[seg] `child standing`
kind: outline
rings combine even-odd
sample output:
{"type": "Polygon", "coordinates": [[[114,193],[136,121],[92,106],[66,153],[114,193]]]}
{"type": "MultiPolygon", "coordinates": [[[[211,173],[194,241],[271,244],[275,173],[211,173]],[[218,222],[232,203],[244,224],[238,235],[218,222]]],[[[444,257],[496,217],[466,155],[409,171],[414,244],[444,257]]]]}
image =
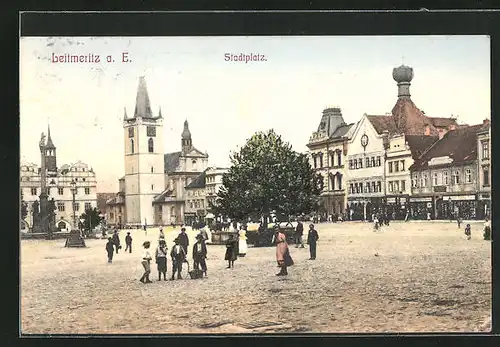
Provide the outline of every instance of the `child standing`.
{"type": "Polygon", "coordinates": [[[237,258],[238,254],[238,241],[235,239],[234,234],[229,234],[229,239],[226,245],[226,249],[225,258],[228,262],[228,269],[230,268],[234,268],[234,262],[237,258]]]}
{"type": "Polygon", "coordinates": [[[164,279],[166,282],[167,262],[167,251],[168,251],[165,240],[160,238],[159,242],[159,246],[157,247],[155,256],[157,265],[158,273],[158,280],[161,281],[161,275],[163,274],[164,279]]]}
{"type": "Polygon", "coordinates": [[[126,246],[125,253],[128,249],[130,254],[132,251],[132,237],[130,236],[130,232],[127,232],[127,236],[125,238],[126,246]]]}
{"type": "Polygon", "coordinates": [[[107,252],[108,258],[108,263],[112,263],[112,261],[114,253],[114,245],[113,241],[111,237],[108,237],[108,242],[106,243],[106,247],[105,247],[107,252]]]}
{"type": "Polygon", "coordinates": [[[175,280],[175,274],[177,271],[177,279],[182,279],[181,273],[182,269],[182,263],[184,262],[186,255],[184,249],[180,244],[180,242],[179,238],[174,239],[175,244],[170,254],[172,259],[172,275],[171,280],[175,280]]]}
{"type": "Polygon", "coordinates": [[[465,234],[467,238],[467,240],[470,240],[471,238],[471,229],[470,224],[467,224],[465,230],[465,234]]]}
{"type": "Polygon", "coordinates": [[[146,240],[143,244],[144,250],[142,258],[142,264],[144,268],[145,271],[143,275],[140,280],[143,283],[151,283],[153,282],[149,279],[149,275],[151,271],[150,268],[150,262],[152,258],[150,253],[149,250],[150,246],[150,242],[146,240]]]}

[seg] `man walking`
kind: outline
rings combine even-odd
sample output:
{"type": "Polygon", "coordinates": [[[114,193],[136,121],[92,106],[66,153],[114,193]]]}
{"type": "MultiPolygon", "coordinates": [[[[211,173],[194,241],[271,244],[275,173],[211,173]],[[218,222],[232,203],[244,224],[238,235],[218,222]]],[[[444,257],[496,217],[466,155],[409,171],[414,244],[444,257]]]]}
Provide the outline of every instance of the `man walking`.
{"type": "Polygon", "coordinates": [[[308,245],[309,243],[310,253],[310,259],[308,260],[315,260],[316,258],[316,247],[317,241],[319,238],[318,232],[314,229],[314,224],[310,224],[309,229],[307,241],[308,245]]]}
{"type": "Polygon", "coordinates": [[[112,238],[113,244],[114,244],[116,249],[116,253],[118,254],[118,250],[121,248],[120,241],[118,233],[118,232],[115,228],[112,238]]]}
{"type": "Polygon", "coordinates": [[[297,223],[295,235],[295,247],[298,248],[300,243],[300,248],[304,248],[303,237],[303,225],[299,219],[297,222],[297,223]]]}
{"type": "Polygon", "coordinates": [[[125,253],[128,249],[130,254],[132,251],[132,237],[130,236],[130,232],[127,232],[127,236],[125,238],[126,246],[125,253]]]}

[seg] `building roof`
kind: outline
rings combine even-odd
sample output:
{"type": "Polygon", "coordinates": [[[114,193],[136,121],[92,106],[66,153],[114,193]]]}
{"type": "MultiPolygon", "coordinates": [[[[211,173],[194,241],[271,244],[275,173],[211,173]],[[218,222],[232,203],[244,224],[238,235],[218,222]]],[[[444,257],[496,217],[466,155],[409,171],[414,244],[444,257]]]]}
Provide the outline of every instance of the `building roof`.
{"type": "Polygon", "coordinates": [[[385,130],[390,134],[403,134],[413,136],[426,136],[426,127],[430,128],[429,129],[430,136],[438,136],[439,133],[437,127],[441,128],[444,127],[448,128],[452,125],[457,126],[456,119],[452,118],[433,117],[429,117],[419,110],[410,98],[398,98],[391,115],[387,115],[383,116],[379,115],[368,115],[367,117],[374,127],[378,134],[382,134],[385,130]]]}
{"type": "Polygon", "coordinates": [[[106,205],[107,205],[109,200],[115,198],[116,194],[114,193],[98,193],[96,194],[97,198],[97,209],[102,212],[100,213],[105,213],[106,209],[106,205]]]}
{"type": "Polygon", "coordinates": [[[186,120],[185,119],[183,131],[181,135],[181,138],[184,139],[191,139],[191,134],[189,128],[188,121],[186,120]]]}
{"type": "Polygon", "coordinates": [[[166,153],[164,156],[164,169],[165,173],[173,172],[178,167],[180,162],[180,158],[182,154],[182,152],[178,151],[180,152],[166,153]]]}
{"type": "Polygon", "coordinates": [[[345,136],[348,132],[354,125],[354,123],[350,123],[352,124],[343,124],[337,127],[330,137],[331,138],[336,138],[345,136]]]}
{"type": "Polygon", "coordinates": [[[452,125],[457,125],[456,120],[456,118],[452,118],[434,117],[429,117],[429,118],[435,127],[448,127],[452,125]]]}
{"type": "Polygon", "coordinates": [[[431,146],[437,141],[439,140],[439,136],[417,135],[405,135],[405,139],[410,149],[413,159],[416,160],[431,146]]]}
{"type": "Polygon", "coordinates": [[[453,164],[457,164],[472,161],[477,159],[477,132],[481,130],[484,126],[484,124],[477,125],[460,127],[454,130],[448,131],[441,139],[437,141],[422,154],[421,157],[416,160],[412,166],[413,169],[421,169],[427,167],[429,159],[441,157],[449,157],[453,160],[453,164]]]}
{"type": "Polygon", "coordinates": [[[153,198],[153,203],[159,203],[164,202],[166,197],[170,197],[173,196],[174,191],[168,188],[166,188],[163,192],[153,198]]]}
{"type": "Polygon", "coordinates": [[[45,146],[46,148],[51,149],[56,149],[56,148],[51,138],[50,127],[48,124],[48,135],[47,142],[45,146]]]}
{"type": "Polygon", "coordinates": [[[199,188],[204,188],[205,186],[205,184],[206,170],[199,175],[184,188],[188,189],[199,188]]]}

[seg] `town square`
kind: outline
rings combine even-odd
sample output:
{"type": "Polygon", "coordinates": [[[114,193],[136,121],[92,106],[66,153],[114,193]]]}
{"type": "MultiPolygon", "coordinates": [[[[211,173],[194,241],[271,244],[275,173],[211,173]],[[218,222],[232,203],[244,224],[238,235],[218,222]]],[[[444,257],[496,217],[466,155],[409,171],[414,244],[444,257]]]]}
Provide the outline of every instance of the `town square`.
{"type": "Polygon", "coordinates": [[[486,332],[491,330],[491,242],[495,234],[491,219],[491,131],[489,103],[489,38],[480,36],[412,37],[220,38],[21,38],[20,278],[21,333],[26,334],[129,334],[486,332]],[[127,61],[77,62],[90,53],[128,57],[127,61]],[[266,59],[224,59],[242,48],[245,54],[266,59]],[[68,56],[68,63],[54,64],[50,56],[68,56]],[[372,59],[354,58],[361,51],[371,52],[372,59]],[[397,58],[380,55],[382,45],[397,58]]]}

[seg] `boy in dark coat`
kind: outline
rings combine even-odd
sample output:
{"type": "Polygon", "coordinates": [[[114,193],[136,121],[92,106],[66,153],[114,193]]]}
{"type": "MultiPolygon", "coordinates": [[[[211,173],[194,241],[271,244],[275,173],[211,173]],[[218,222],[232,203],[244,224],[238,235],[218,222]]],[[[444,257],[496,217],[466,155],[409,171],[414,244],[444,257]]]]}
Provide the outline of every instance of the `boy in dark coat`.
{"type": "Polygon", "coordinates": [[[179,238],[174,239],[175,244],[172,249],[170,254],[172,261],[172,275],[171,280],[175,280],[175,274],[177,271],[177,279],[182,279],[181,273],[182,269],[182,264],[185,260],[186,258],[186,254],[183,247],[180,245],[180,241],[179,238]]]}
{"type": "Polygon", "coordinates": [[[310,253],[310,259],[308,260],[315,260],[316,258],[316,247],[317,241],[319,238],[318,232],[314,229],[314,225],[310,223],[307,241],[308,245],[309,243],[310,253]]]}
{"type": "Polygon", "coordinates": [[[226,249],[225,258],[228,262],[228,269],[230,268],[234,268],[234,262],[237,258],[239,249],[238,245],[238,241],[235,239],[234,234],[229,234],[229,239],[226,245],[226,249]]]}
{"type": "Polygon", "coordinates": [[[201,264],[201,268],[204,273],[205,276],[207,276],[207,267],[206,263],[207,253],[207,248],[205,242],[204,236],[201,233],[196,236],[197,242],[194,244],[192,254],[193,254],[194,268],[194,269],[198,269],[201,264]]]}
{"type": "Polygon", "coordinates": [[[125,238],[126,246],[125,253],[128,249],[130,254],[132,251],[132,237],[130,236],[130,232],[127,232],[127,236],[125,238]]]}
{"type": "Polygon", "coordinates": [[[116,253],[118,254],[118,250],[121,248],[120,241],[119,237],[118,232],[119,231],[115,230],[113,235],[112,238],[114,244],[116,249],[116,253]]]}
{"type": "Polygon", "coordinates": [[[109,237],[105,247],[107,252],[108,258],[108,263],[112,263],[113,256],[114,252],[114,244],[111,237],[109,237]]]}

